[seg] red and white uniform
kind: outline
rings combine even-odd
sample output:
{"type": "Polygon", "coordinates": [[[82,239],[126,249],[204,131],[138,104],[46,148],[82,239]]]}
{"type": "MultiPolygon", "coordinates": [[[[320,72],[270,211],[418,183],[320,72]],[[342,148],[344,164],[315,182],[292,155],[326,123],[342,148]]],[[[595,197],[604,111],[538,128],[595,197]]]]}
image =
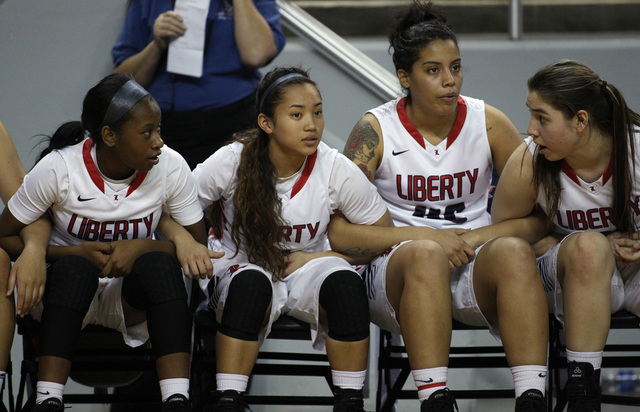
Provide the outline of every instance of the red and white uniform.
{"type": "MultiPolygon", "coordinates": [[[[183,158],[176,151],[164,146],[158,162],[149,172],[137,172],[130,178],[120,181],[113,181],[102,175],[97,166],[95,148],[91,139],[86,138],[83,142],[54,151],[46,156],[25,176],[23,184],[8,203],[9,210],[22,224],[31,224],[48,210],[53,221],[53,228],[50,243],[54,245],[69,246],[89,241],[108,242],[120,240],[152,237],[164,208],[181,225],[191,225],[202,219],[203,215],[189,168],[183,158]]],[[[121,330],[129,344],[135,346],[146,341],[146,324],[141,326],[142,331],[125,330],[120,299],[121,278],[115,279],[101,278],[99,288],[83,324],[95,323],[121,330]]]]}
{"type": "MultiPolygon", "coordinates": [[[[282,228],[281,247],[293,252],[319,252],[329,250],[327,227],[332,214],[338,209],[351,221],[358,224],[374,224],[385,214],[386,207],[375,188],[351,161],[321,142],[316,152],[308,157],[300,170],[291,177],[277,180],[276,187],[282,205],[281,216],[286,223],[282,228]]],[[[291,274],[282,282],[275,281],[266,269],[250,263],[242,248],[235,257],[236,249],[230,235],[230,224],[233,220],[233,200],[236,184],[236,171],[240,162],[240,156],[244,146],[237,142],[221,148],[193,171],[202,207],[205,208],[214,202],[222,199],[226,223],[221,239],[210,238],[210,248],[226,251],[224,258],[213,260],[215,288],[210,298],[220,321],[231,277],[242,270],[251,269],[260,271],[272,280],[274,294],[270,324],[261,331],[260,338],[264,338],[269,332],[271,323],[283,312],[309,323],[314,331],[314,348],[323,349],[326,332],[318,323],[318,300],[319,288],[326,277],[337,270],[354,270],[344,259],[333,257],[315,258],[291,274]]],[[[200,280],[201,287],[206,294],[209,280],[200,280]]]]}
{"type": "MultiPolygon", "coordinates": [[[[440,144],[434,146],[425,139],[411,122],[406,112],[406,97],[391,101],[369,111],[380,123],[384,147],[382,159],[374,178],[374,184],[386,202],[396,226],[428,226],[436,229],[457,228],[473,229],[487,225],[491,222],[487,209],[493,169],[492,155],[486,130],[485,106],[483,101],[461,95],[458,100],[456,120],[450,133],[440,144]]],[[[374,259],[365,269],[363,273],[369,295],[372,321],[387,330],[400,334],[400,329],[395,312],[386,295],[386,267],[390,258],[399,245],[396,245],[390,252],[374,259]]],[[[473,259],[469,264],[453,269],[451,282],[453,313],[454,318],[465,323],[490,327],[493,333],[497,335],[497,325],[490,325],[483,316],[476,302],[472,286],[473,259]]]]}
{"type": "Polygon", "coordinates": [[[387,204],[395,224],[399,226],[429,226],[437,229],[457,227],[476,228],[489,224],[489,214],[486,210],[493,169],[492,156],[487,136],[483,101],[466,97],[459,97],[457,118],[450,134],[436,147],[422,137],[410,121],[405,110],[406,98],[389,102],[370,111],[378,119],[383,133],[384,145],[383,157],[375,175],[374,184],[387,204]]]}
{"type": "MultiPolygon", "coordinates": [[[[603,175],[593,182],[585,182],[564,161],[559,176],[561,191],[558,208],[553,220],[555,232],[564,235],[585,231],[612,232],[616,231],[616,223],[613,216],[613,198],[614,194],[612,161],[608,166],[603,175]]],[[[612,313],[623,308],[640,315],[640,265],[618,266],[612,280],[612,313]]],[[[560,245],[568,236],[537,260],[548,298],[550,307],[561,321],[562,318],[562,287],[557,281],[557,256],[560,245]]],[[[640,231],[640,158],[636,151],[636,157],[631,165],[632,181],[632,189],[630,203],[634,212],[634,232],[640,231]]],[[[536,202],[545,213],[550,213],[543,192],[539,189],[536,202]]],[[[530,137],[525,140],[532,154],[535,152],[536,145],[530,137]]],[[[640,134],[635,133],[635,148],[640,146],[640,134]]]]}

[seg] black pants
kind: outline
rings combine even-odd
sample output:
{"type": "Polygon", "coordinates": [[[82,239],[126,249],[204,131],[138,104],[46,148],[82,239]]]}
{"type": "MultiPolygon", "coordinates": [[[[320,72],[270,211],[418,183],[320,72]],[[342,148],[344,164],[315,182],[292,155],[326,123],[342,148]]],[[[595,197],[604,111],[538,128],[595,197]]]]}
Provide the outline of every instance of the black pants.
{"type": "Polygon", "coordinates": [[[171,112],[163,113],[161,135],[166,145],[180,153],[187,161],[191,169],[195,168],[197,164],[201,163],[222,146],[230,142],[234,133],[245,129],[257,127],[257,119],[255,111],[255,95],[251,94],[250,96],[227,106],[206,111],[180,112],[171,112]]]}

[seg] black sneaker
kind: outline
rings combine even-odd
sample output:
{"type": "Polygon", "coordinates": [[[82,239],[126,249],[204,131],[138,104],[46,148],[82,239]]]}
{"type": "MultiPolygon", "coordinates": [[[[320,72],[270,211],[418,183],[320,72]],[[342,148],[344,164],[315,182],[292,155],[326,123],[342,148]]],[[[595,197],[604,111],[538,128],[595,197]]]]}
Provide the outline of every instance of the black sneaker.
{"type": "Polygon", "coordinates": [[[444,388],[439,390],[435,392],[426,400],[422,402],[420,412],[449,412],[458,411],[457,404],[454,397],[451,393],[448,388],[444,388]]]}
{"type": "Polygon", "coordinates": [[[334,390],[334,403],[333,412],[364,412],[363,399],[363,395],[362,390],[350,389],[345,389],[337,387],[334,390]]]}
{"type": "Polygon", "coordinates": [[[60,399],[56,398],[48,398],[41,403],[35,404],[31,410],[31,412],[63,412],[65,408],[63,403],[60,399]]]}
{"type": "Polygon", "coordinates": [[[600,368],[596,372],[590,363],[576,362],[570,362],[568,365],[568,377],[566,387],[566,391],[568,403],[568,412],[601,412],[601,407],[600,368]]]}
{"type": "Polygon", "coordinates": [[[188,399],[184,395],[180,394],[175,394],[170,396],[167,400],[162,403],[161,412],[190,412],[191,410],[188,399]]]}
{"type": "Polygon", "coordinates": [[[516,400],[515,412],[536,412],[540,411],[544,412],[547,411],[547,406],[542,392],[536,389],[529,389],[523,393],[516,400]]]}
{"type": "Polygon", "coordinates": [[[251,411],[251,410],[244,400],[242,393],[232,390],[227,390],[222,392],[216,392],[215,401],[212,405],[207,405],[204,410],[206,412],[238,412],[251,411]]]}

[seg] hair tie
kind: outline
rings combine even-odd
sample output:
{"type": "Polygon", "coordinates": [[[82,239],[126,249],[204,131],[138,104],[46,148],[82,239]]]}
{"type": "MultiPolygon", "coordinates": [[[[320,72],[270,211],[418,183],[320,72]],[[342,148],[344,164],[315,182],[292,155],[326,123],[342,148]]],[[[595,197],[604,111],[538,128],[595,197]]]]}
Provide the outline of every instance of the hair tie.
{"type": "Polygon", "coordinates": [[[264,103],[266,99],[277,86],[285,82],[290,79],[298,77],[306,77],[299,73],[289,73],[277,79],[269,85],[263,94],[259,106],[259,113],[262,113],[264,103]]]}
{"type": "Polygon", "coordinates": [[[601,92],[604,93],[607,89],[607,82],[603,80],[602,81],[601,88],[601,92]]]}
{"type": "Polygon", "coordinates": [[[149,92],[133,80],[129,80],[122,85],[112,98],[110,102],[100,127],[101,130],[103,126],[114,124],[119,120],[136,104],[145,96],[149,95],[149,92]]]}

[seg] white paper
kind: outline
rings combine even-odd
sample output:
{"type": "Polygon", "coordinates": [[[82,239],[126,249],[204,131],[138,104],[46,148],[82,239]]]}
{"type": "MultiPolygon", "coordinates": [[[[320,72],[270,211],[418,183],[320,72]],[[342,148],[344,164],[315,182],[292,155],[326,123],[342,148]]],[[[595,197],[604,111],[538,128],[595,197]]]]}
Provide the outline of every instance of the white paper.
{"type": "Polygon", "coordinates": [[[174,10],[177,13],[182,17],[187,29],[184,35],[171,41],[168,50],[167,71],[170,72],[195,77],[201,77],[203,72],[203,65],[204,49],[206,30],[206,23],[210,0],[176,0],[174,10]]]}

